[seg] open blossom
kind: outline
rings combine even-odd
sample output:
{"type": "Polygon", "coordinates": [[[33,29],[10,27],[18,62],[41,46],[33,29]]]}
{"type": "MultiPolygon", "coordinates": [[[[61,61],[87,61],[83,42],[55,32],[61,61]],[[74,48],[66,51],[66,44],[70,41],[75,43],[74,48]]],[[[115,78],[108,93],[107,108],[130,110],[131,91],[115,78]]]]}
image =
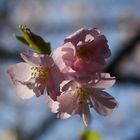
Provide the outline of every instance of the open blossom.
{"type": "Polygon", "coordinates": [[[59,118],[68,118],[72,115],[74,115],[78,114],[82,117],[84,122],[86,126],[88,125],[91,119],[90,112],[90,108],[94,108],[99,114],[105,116],[111,114],[114,108],[117,107],[117,103],[118,104],[114,97],[113,97],[103,90],[106,88],[110,87],[115,83],[115,79],[114,77],[110,77],[110,75],[106,73],[102,73],[100,79],[94,79],[95,83],[93,84],[92,82],[92,84],[85,82],[86,83],[82,82],[84,81],[80,82],[76,80],[77,79],[69,81],[62,86],[62,91],[63,91],[61,95],[57,97],[57,101],[53,101],[51,98],[47,97],[47,101],[53,113],[57,113],[59,118]]]}
{"type": "Polygon", "coordinates": [[[82,73],[86,75],[90,74],[94,74],[99,71],[100,73],[104,67],[106,63],[105,59],[109,57],[110,57],[111,53],[107,43],[107,40],[105,36],[101,34],[101,33],[98,29],[94,28],[90,29],[84,29],[82,28],[80,29],[71,35],[66,38],[63,45],[55,50],[59,55],[61,53],[62,56],[58,55],[58,56],[56,55],[57,58],[62,57],[64,62],[65,62],[65,65],[60,64],[61,68],[65,72],[69,71],[71,69],[80,73],[82,73]]]}
{"type": "Polygon", "coordinates": [[[51,56],[38,54],[30,51],[28,52],[21,53],[21,57],[26,61],[16,64],[10,65],[7,71],[16,87],[16,91],[17,95],[23,99],[27,99],[30,98],[35,95],[38,96],[40,96],[44,91],[46,89],[50,97],[54,100],[56,100],[56,98],[59,94],[60,95],[59,85],[63,78],[63,77],[59,70],[55,64],[51,56]]]}

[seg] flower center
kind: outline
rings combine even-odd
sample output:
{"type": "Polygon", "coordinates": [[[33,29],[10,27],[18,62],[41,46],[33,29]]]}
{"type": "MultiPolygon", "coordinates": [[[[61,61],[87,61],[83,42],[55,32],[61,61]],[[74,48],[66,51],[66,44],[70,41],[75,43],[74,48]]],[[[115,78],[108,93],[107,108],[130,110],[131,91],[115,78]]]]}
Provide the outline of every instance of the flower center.
{"type": "Polygon", "coordinates": [[[79,103],[81,103],[81,104],[85,101],[87,100],[87,88],[84,86],[80,86],[82,87],[76,87],[76,93],[75,91],[76,97],[77,95],[79,99],[79,103]]]}
{"type": "Polygon", "coordinates": [[[93,54],[92,48],[89,46],[83,46],[85,45],[81,46],[77,52],[77,56],[82,59],[85,60],[89,60],[93,54]]]}
{"type": "Polygon", "coordinates": [[[40,67],[33,67],[31,68],[33,71],[31,75],[32,75],[32,78],[39,78],[37,77],[42,78],[46,80],[48,79],[48,69],[40,67]]]}

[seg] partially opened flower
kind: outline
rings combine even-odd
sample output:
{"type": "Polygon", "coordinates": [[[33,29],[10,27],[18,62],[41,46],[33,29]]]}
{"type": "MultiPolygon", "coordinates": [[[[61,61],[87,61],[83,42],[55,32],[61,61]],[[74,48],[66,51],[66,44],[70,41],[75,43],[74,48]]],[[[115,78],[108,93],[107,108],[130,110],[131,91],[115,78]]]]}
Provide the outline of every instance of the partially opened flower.
{"type": "Polygon", "coordinates": [[[54,100],[56,100],[57,96],[60,95],[60,91],[59,86],[63,78],[63,76],[56,65],[55,64],[52,57],[47,55],[39,54],[29,51],[30,52],[25,52],[21,54],[21,57],[26,61],[24,62],[23,62],[9,66],[9,67],[7,71],[16,87],[16,89],[17,95],[23,99],[27,99],[30,98],[35,95],[38,96],[40,96],[44,91],[46,88],[50,97],[54,100]]]}
{"type": "Polygon", "coordinates": [[[58,56],[56,55],[57,58],[61,57],[59,54],[63,55],[62,58],[65,63],[61,69],[63,68],[63,71],[67,71],[71,68],[73,70],[81,73],[90,74],[94,74],[99,71],[101,71],[104,67],[106,63],[105,59],[109,57],[111,54],[110,50],[108,46],[106,37],[103,35],[101,33],[98,29],[95,28],[91,29],[84,29],[82,28],[80,29],[68,37],[64,40],[64,44],[60,47],[55,50],[57,52],[58,56]]]}
{"type": "Polygon", "coordinates": [[[91,119],[90,114],[90,109],[88,108],[94,108],[100,115],[104,115],[105,116],[111,114],[114,108],[117,107],[117,101],[110,95],[106,92],[102,90],[109,87],[110,87],[114,84],[115,80],[115,78],[114,77],[110,77],[110,75],[106,73],[102,73],[100,79],[94,79],[95,83],[94,84],[86,83],[82,82],[82,83],[77,82],[76,80],[72,81],[68,81],[67,83],[63,84],[62,89],[63,91],[61,95],[57,97],[57,101],[54,101],[48,97],[47,98],[48,105],[49,105],[52,111],[53,112],[58,114],[58,117],[63,118],[67,118],[73,115],[79,114],[83,119],[84,122],[86,126],[88,125],[91,119]]]}

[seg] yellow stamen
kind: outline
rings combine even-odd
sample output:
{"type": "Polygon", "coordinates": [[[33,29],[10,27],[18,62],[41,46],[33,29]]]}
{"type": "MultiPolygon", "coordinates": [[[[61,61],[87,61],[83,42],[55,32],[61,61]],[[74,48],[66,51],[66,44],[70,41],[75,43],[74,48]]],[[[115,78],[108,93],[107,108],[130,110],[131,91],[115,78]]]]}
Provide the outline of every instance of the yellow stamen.
{"type": "Polygon", "coordinates": [[[79,98],[79,102],[82,103],[87,100],[87,88],[84,86],[80,86],[82,87],[76,87],[76,93],[75,91],[76,96],[80,97],[79,98]]]}
{"type": "Polygon", "coordinates": [[[40,67],[32,67],[31,69],[33,70],[32,75],[31,73],[32,78],[36,78],[39,77],[47,80],[48,78],[48,69],[47,69],[40,67]]]}

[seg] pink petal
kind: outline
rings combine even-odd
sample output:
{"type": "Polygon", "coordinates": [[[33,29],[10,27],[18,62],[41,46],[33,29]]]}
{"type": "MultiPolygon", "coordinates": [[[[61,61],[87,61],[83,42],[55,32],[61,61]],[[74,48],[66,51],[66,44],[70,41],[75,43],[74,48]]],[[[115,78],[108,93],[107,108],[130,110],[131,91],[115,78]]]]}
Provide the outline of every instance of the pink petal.
{"type": "Polygon", "coordinates": [[[64,54],[64,52],[63,52],[61,47],[60,47],[56,49],[55,49],[53,53],[52,52],[52,57],[56,65],[59,67],[60,71],[64,71],[63,70],[66,66],[64,62],[63,61],[62,57],[64,54]]]}
{"type": "Polygon", "coordinates": [[[37,66],[35,65],[39,66],[41,63],[40,57],[39,54],[36,53],[31,51],[27,51],[22,53],[21,52],[21,57],[22,57],[24,61],[32,65],[33,65],[37,66]]]}
{"type": "Polygon", "coordinates": [[[72,114],[72,112],[76,109],[77,105],[77,97],[73,95],[68,92],[66,93],[67,92],[63,93],[57,98],[57,100],[59,103],[59,112],[62,113],[72,114]]]}
{"type": "Polygon", "coordinates": [[[9,67],[7,71],[11,78],[14,84],[15,84],[16,81],[20,81],[23,82],[28,81],[31,77],[32,69],[31,71],[32,66],[26,63],[17,63],[19,64],[15,64],[10,66],[9,67]]]}
{"type": "Polygon", "coordinates": [[[32,77],[31,75],[33,71],[32,70],[32,66],[26,63],[17,63],[19,64],[12,65],[9,67],[7,71],[11,78],[13,82],[16,86],[17,91],[17,95],[23,99],[26,98],[24,99],[28,98],[27,99],[35,95],[38,96],[39,96],[43,93],[46,86],[46,83],[42,80],[40,79],[42,78],[30,78],[32,77]]]}
{"type": "Polygon", "coordinates": [[[71,90],[71,86],[72,82],[71,80],[63,80],[61,84],[60,85],[61,91],[63,92],[69,90],[71,90]]]}
{"type": "Polygon", "coordinates": [[[84,41],[91,38],[92,37],[88,38],[90,36],[85,36],[88,35],[93,35],[91,36],[95,37],[100,34],[100,31],[99,30],[95,28],[87,29],[82,28],[78,30],[71,35],[67,37],[64,41],[65,43],[70,42],[74,45],[78,45],[76,44],[80,41],[84,42],[82,41],[84,41]]]}
{"type": "Polygon", "coordinates": [[[88,34],[91,34],[95,39],[96,35],[98,37],[101,33],[101,31],[97,28],[92,28],[88,29],[88,34]]]}
{"type": "Polygon", "coordinates": [[[71,117],[71,115],[65,112],[63,113],[59,113],[58,112],[57,117],[62,119],[66,119],[70,117],[71,117]]]}
{"type": "Polygon", "coordinates": [[[36,66],[40,66],[47,67],[45,66],[50,67],[53,63],[53,61],[51,57],[46,55],[38,54],[34,52],[30,51],[25,52],[21,53],[21,56],[24,60],[25,61],[30,64],[34,66],[34,65],[36,66]]]}
{"type": "Polygon", "coordinates": [[[68,44],[64,44],[62,47],[58,47],[57,50],[56,48],[52,54],[52,57],[55,63],[59,68],[61,72],[66,72],[64,71],[68,72],[66,70],[68,67],[68,71],[69,70],[68,66],[71,66],[71,62],[72,62],[74,57],[73,55],[74,51],[73,53],[74,48],[73,50],[73,45],[70,43],[66,43],[68,44]]]}
{"type": "Polygon", "coordinates": [[[99,80],[94,86],[94,88],[99,88],[103,89],[111,87],[114,85],[116,80],[115,81],[115,77],[111,77],[109,73],[102,73],[101,75],[101,79],[100,77],[99,80]]]}
{"type": "Polygon", "coordinates": [[[47,86],[46,84],[47,88],[47,91],[50,97],[54,100],[55,100],[58,98],[56,97],[60,95],[60,85],[64,78],[62,73],[60,71],[56,65],[54,65],[49,72],[49,76],[47,82],[47,86]]]}
{"type": "Polygon", "coordinates": [[[46,96],[46,100],[48,105],[51,109],[51,112],[56,113],[58,112],[59,104],[58,102],[53,100],[48,96],[46,96]]]}
{"type": "Polygon", "coordinates": [[[102,54],[103,59],[104,58],[106,58],[110,57],[111,53],[109,47],[107,43],[107,40],[105,36],[104,35],[100,35],[99,37],[98,35],[96,39],[95,37],[94,44],[97,48],[96,51],[97,54],[99,54],[97,55],[102,54]]]}
{"type": "Polygon", "coordinates": [[[43,79],[39,77],[37,78],[36,78],[34,82],[30,81],[24,83],[30,88],[33,89],[33,90],[35,93],[37,97],[38,97],[43,94],[46,87],[46,81],[43,79]]]}
{"type": "Polygon", "coordinates": [[[64,41],[65,43],[70,42],[74,45],[75,45],[80,41],[84,41],[85,39],[86,32],[84,28],[82,28],[78,30],[71,35],[67,37],[64,41]]]}
{"type": "Polygon", "coordinates": [[[101,70],[103,67],[104,66],[96,62],[92,61],[91,63],[87,63],[78,59],[73,63],[73,67],[72,67],[74,70],[83,74],[85,73],[87,75],[88,74],[89,75],[93,74],[92,75],[96,73],[96,72],[101,70]]]}
{"type": "Polygon", "coordinates": [[[83,108],[83,112],[82,115],[83,121],[86,126],[88,126],[91,120],[90,112],[89,108],[87,104],[84,104],[83,108]]]}
{"type": "Polygon", "coordinates": [[[16,95],[22,99],[28,99],[34,96],[35,94],[33,90],[34,89],[30,89],[25,85],[24,85],[18,82],[17,84],[16,82],[16,95]]]}
{"type": "Polygon", "coordinates": [[[101,115],[106,116],[111,114],[113,110],[114,109],[110,109],[103,105],[99,102],[95,100],[94,99],[94,103],[93,106],[96,111],[101,115]]]}
{"type": "Polygon", "coordinates": [[[118,104],[114,97],[113,97],[107,93],[107,92],[95,89],[94,88],[90,94],[91,98],[95,101],[96,100],[97,101],[104,106],[106,106],[108,108],[112,109],[118,106],[118,104]]]}

